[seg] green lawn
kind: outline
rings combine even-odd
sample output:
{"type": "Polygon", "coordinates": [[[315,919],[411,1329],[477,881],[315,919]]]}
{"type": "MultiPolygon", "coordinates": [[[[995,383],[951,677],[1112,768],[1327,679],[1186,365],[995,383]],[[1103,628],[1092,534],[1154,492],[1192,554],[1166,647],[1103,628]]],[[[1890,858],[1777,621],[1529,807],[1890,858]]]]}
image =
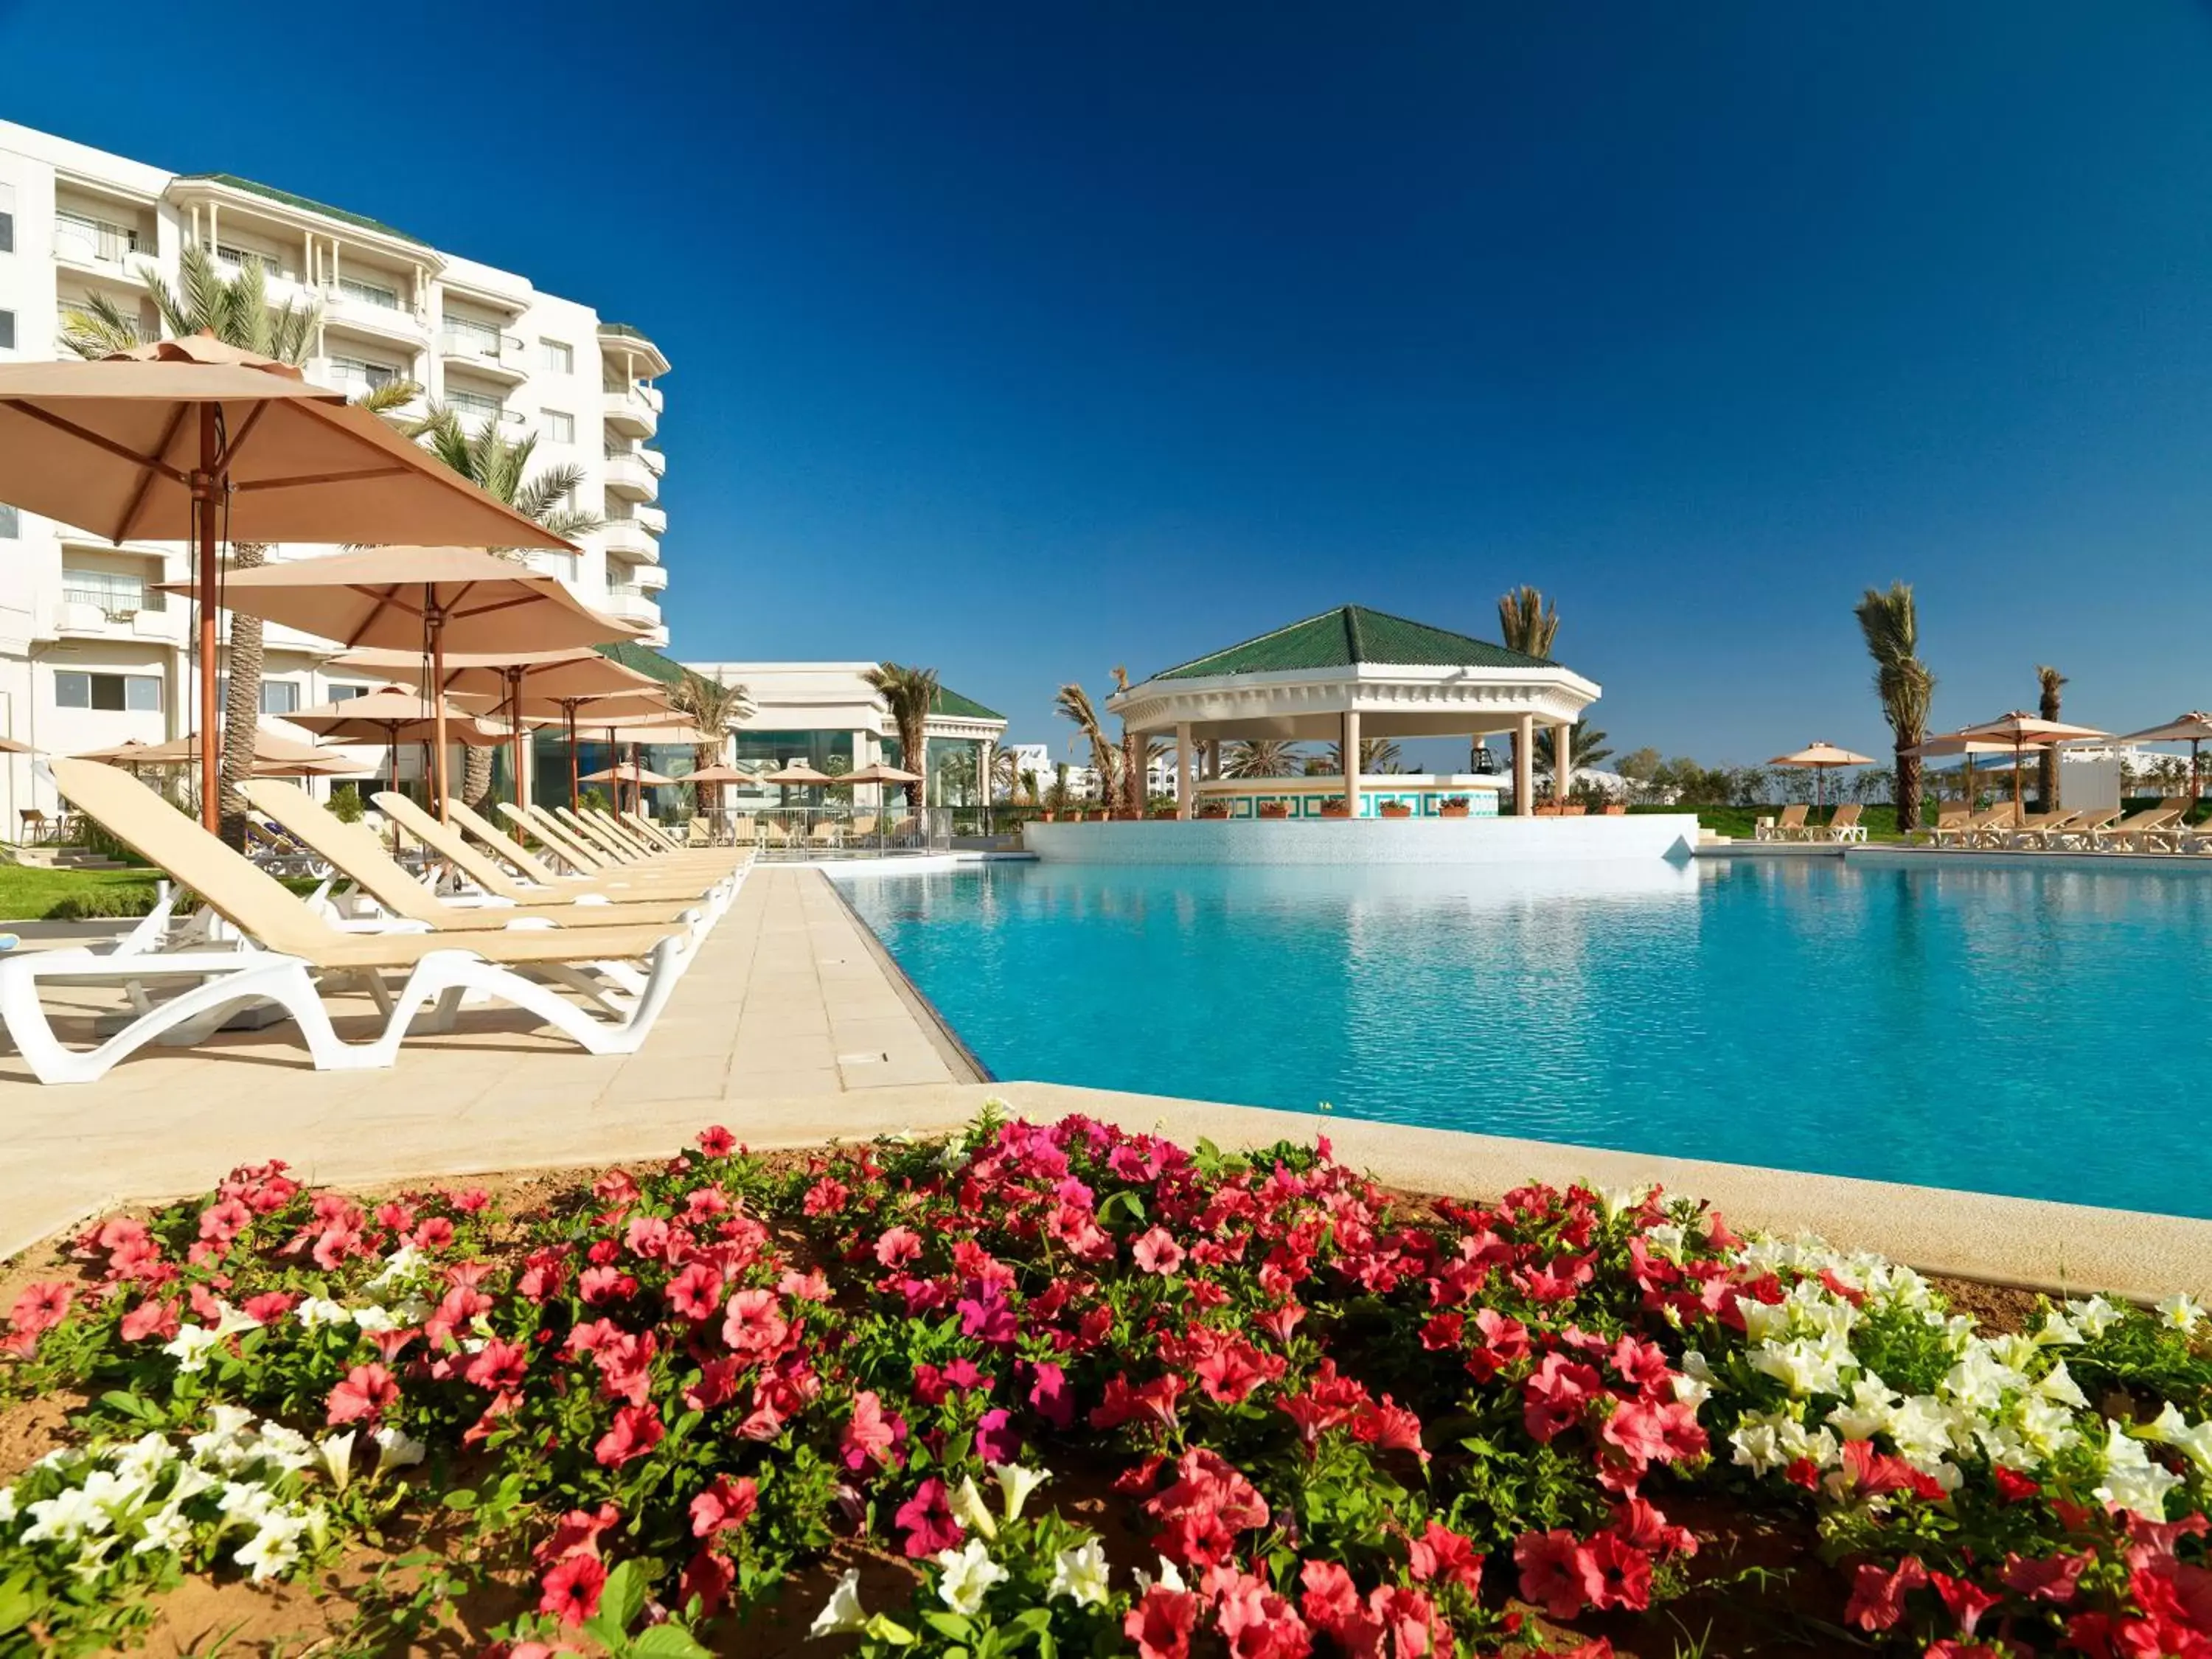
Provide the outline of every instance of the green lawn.
{"type": "Polygon", "coordinates": [[[152,908],[161,873],[147,867],[112,871],[84,871],[0,864],[0,917],[9,921],[41,920],[54,917],[58,905],[64,918],[76,914],[142,916],[152,908]]]}
{"type": "MultiPolygon", "coordinates": [[[[1761,817],[1775,817],[1782,809],[1777,805],[1700,805],[1692,807],[1632,806],[1632,813],[1694,811],[1703,828],[1715,834],[1747,840],[1754,839],[1756,821],[1761,817]]],[[[1860,816],[1870,842],[1898,840],[1895,808],[1887,804],[1865,805],[1860,816]]],[[[1833,808],[1823,808],[1808,816],[1825,823],[1833,808]]],[[[1926,815],[1932,823],[1932,811],[1926,815]]]]}

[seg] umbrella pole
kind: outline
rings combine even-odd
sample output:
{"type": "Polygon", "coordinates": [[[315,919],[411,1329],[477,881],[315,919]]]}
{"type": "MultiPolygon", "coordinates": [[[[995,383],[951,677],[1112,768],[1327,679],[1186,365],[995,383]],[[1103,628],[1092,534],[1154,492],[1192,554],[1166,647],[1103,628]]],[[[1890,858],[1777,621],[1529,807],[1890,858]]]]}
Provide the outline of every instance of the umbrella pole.
{"type": "MultiPolygon", "coordinates": [[[[441,823],[450,823],[446,710],[443,693],[437,692],[433,707],[434,744],[433,763],[438,814],[441,823]]],[[[432,604],[424,606],[431,637],[434,686],[442,687],[445,677],[441,616],[432,604]]]]}
{"type": "Polygon", "coordinates": [[[216,532],[218,407],[211,403],[199,405],[199,466],[190,480],[197,520],[198,628],[202,822],[208,832],[217,833],[220,828],[219,791],[220,763],[216,746],[216,598],[218,577],[216,532]]]}
{"type": "Polygon", "coordinates": [[[573,701],[564,704],[567,728],[570,791],[570,806],[573,812],[580,808],[580,789],[576,715],[577,706],[573,701]]]}
{"type": "Polygon", "coordinates": [[[524,771],[524,732],[520,702],[520,668],[511,667],[505,671],[509,690],[511,767],[518,810],[527,810],[527,795],[524,771]]]}

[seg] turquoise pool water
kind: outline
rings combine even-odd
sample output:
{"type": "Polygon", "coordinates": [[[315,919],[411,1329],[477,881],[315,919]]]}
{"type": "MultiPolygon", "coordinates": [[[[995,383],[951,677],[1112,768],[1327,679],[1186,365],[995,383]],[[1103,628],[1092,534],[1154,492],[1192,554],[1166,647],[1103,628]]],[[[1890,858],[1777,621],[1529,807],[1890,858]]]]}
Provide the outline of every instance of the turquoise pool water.
{"type": "Polygon", "coordinates": [[[996,1075],[1298,1109],[1469,1130],[2212,1218],[2212,1174],[2199,1090],[2212,1062],[2203,967],[2212,946],[2212,872],[2028,869],[1748,860],[1508,870],[1171,868],[1004,863],[935,874],[852,878],[845,890],[901,963],[996,1075]]]}

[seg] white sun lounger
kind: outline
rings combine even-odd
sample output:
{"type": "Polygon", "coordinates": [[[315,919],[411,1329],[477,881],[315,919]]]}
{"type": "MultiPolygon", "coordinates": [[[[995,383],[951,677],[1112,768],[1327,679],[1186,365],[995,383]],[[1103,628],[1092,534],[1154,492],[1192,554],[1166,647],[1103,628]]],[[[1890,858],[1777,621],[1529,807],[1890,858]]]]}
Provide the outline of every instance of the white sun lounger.
{"type": "Polygon", "coordinates": [[[690,958],[681,925],[576,929],[536,927],[443,936],[410,922],[378,932],[344,931],[123,770],[95,763],[57,758],[50,769],[62,796],[192,891],[245,936],[238,947],[105,957],[88,950],[53,950],[0,960],[0,1021],[41,1083],[90,1083],[145,1044],[202,1042],[242,1006],[275,1002],[294,1019],[319,1070],[388,1067],[420,1016],[426,1030],[448,1030],[471,990],[525,1010],[595,1054],[632,1054],[642,1043],[690,958]],[[46,982],[132,985],[170,976],[198,981],[170,999],[148,1006],[123,1030],[89,1050],[70,1050],[57,1038],[39,996],[46,982]],[[381,1035],[368,1044],[341,1042],[323,1005],[320,981],[346,978],[363,981],[386,1019],[381,1035]],[[404,970],[408,977],[395,994],[383,976],[404,970]]]}

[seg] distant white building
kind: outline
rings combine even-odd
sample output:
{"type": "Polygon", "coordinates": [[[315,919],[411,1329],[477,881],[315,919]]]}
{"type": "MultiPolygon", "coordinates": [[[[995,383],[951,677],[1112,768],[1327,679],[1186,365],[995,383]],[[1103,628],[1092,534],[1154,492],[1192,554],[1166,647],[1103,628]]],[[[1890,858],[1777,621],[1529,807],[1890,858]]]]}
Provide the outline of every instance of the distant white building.
{"type": "Polygon", "coordinates": [[[1031,743],[1009,745],[1020,774],[1035,775],[1040,797],[1052,787],[1058,777],[1057,768],[1064,762],[1067,763],[1066,786],[1071,794],[1081,799],[1096,793],[1097,775],[1093,767],[1076,763],[1064,746],[1057,749],[1048,744],[1031,743]]]}

